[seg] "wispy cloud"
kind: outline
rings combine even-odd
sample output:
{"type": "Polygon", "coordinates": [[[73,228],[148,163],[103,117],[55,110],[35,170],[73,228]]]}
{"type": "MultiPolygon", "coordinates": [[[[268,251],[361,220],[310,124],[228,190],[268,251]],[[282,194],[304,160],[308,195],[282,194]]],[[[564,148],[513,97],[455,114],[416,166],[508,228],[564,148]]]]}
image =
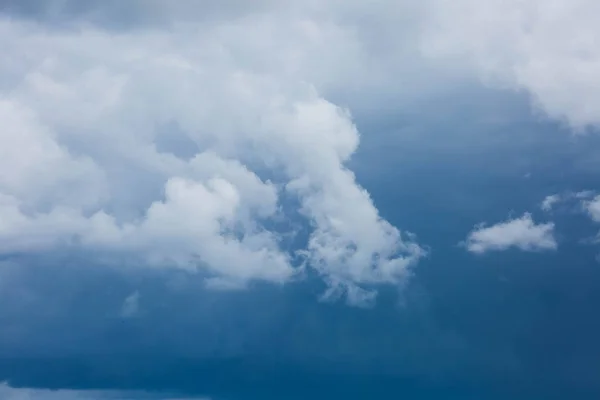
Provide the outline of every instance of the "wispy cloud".
{"type": "Polygon", "coordinates": [[[181,397],[135,392],[127,392],[70,390],[66,389],[56,390],[47,389],[19,388],[12,387],[6,383],[0,383],[0,398],[3,400],[104,400],[102,399],[111,400],[208,400],[208,398],[193,397],[181,397]]]}
{"type": "Polygon", "coordinates": [[[104,257],[128,257],[139,263],[206,271],[211,287],[240,287],[252,280],[282,283],[301,277],[292,253],[281,247],[283,222],[301,218],[310,235],[302,251],[307,266],[329,281],[347,287],[378,284],[397,284],[407,277],[406,271],[425,254],[421,247],[381,217],[374,203],[345,164],[359,146],[359,135],[349,111],[329,101],[319,90],[318,77],[309,78],[322,67],[310,63],[323,56],[335,62],[335,74],[339,74],[339,62],[356,58],[356,40],[346,28],[322,20],[309,9],[279,11],[278,6],[266,12],[251,12],[241,19],[220,18],[196,27],[169,23],[158,30],[113,30],[98,24],[66,31],[18,19],[0,18],[0,32],[8,45],[6,51],[9,62],[0,64],[0,80],[11,83],[0,101],[0,115],[5,127],[0,135],[0,210],[0,254],[41,253],[67,248],[104,253],[104,257]],[[157,145],[159,135],[183,135],[198,148],[191,158],[157,145]],[[284,203],[290,198],[299,204],[299,210],[290,210],[284,203]],[[328,52],[337,47],[340,60],[328,52]]]}
{"type": "Polygon", "coordinates": [[[582,204],[585,210],[590,217],[594,222],[600,222],[600,195],[594,197],[590,200],[583,200],[582,204]]]}
{"type": "Polygon", "coordinates": [[[557,247],[557,243],[554,237],[554,225],[552,222],[536,224],[529,213],[525,213],[522,217],[508,220],[490,226],[480,225],[470,232],[464,244],[469,252],[480,254],[492,251],[500,251],[515,248],[525,251],[532,251],[555,250],[557,247]]]}
{"type": "Polygon", "coordinates": [[[559,194],[552,194],[554,195],[549,195],[545,197],[540,206],[540,207],[543,211],[550,212],[555,205],[560,202],[562,198],[559,194]]]}

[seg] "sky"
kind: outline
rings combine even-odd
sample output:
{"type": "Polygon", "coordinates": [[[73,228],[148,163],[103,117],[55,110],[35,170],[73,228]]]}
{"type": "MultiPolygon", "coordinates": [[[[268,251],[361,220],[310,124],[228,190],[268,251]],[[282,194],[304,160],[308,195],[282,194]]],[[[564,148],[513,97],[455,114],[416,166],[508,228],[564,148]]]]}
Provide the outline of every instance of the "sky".
{"type": "Polygon", "coordinates": [[[225,1],[211,3],[187,0],[0,0],[0,383],[2,400],[153,399],[417,398],[422,399],[580,399],[600,397],[600,323],[596,315],[600,301],[600,135],[600,29],[596,22],[600,4],[591,0],[385,0],[225,1]]]}

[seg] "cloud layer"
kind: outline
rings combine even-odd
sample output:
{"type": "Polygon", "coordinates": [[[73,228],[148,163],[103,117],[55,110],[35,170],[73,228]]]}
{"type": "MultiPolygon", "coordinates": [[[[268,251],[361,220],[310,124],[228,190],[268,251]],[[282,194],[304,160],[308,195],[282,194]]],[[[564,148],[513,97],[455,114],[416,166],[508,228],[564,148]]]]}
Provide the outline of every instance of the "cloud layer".
{"type": "Polygon", "coordinates": [[[133,400],[137,399],[156,400],[208,400],[205,398],[197,398],[165,396],[150,395],[142,393],[121,393],[115,392],[89,391],[63,390],[38,389],[24,388],[14,388],[4,383],[0,383],[0,397],[4,400],[98,400],[102,399],[123,400],[133,400]]]}
{"type": "MultiPolygon", "coordinates": [[[[0,18],[0,34],[5,45],[0,65],[0,117],[4,127],[0,134],[0,250],[3,255],[71,250],[101,253],[104,258],[142,264],[202,269],[212,287],[242,287],[252,279],[281,283],[300,278],[308,267],[331,285],[325,296],[345,295],[352,304],[374,298],[373,284],[401,282],[426,251],[415,240],[381,218],[375,204],[346,166],[361,141],[348,108],[375,110],[413,98],[474,77],[500,88],[524,89],[542,111],[579,129],[600,123],[600,99],[594,83],[600,54],[594,45],[599,33],[593,16],[597,5],[590,0],[543,2],[492,2],[428,0],[420,3],[383,1],[367,6],[360,2],[282,2],[262,1],[251,5],[231,0],[206,8],[189,1],[75,2],[5,1],[0,18]],[[569,36],[558,34],[568,26],[569,36]]],[[[540,232],[543,248],[551,247],[547,225],[536,226],[525,216],[518,220],[524,232],[540,232]]],[[[497,246],[537,247],[532,242],[523,246],[509,240],[497,246]]],[[[485,239],[474,239],[473,246],[489,247],[485,239]]],[[[483,237],[498,230],[480,230],[475,237],[483,237]]]]}

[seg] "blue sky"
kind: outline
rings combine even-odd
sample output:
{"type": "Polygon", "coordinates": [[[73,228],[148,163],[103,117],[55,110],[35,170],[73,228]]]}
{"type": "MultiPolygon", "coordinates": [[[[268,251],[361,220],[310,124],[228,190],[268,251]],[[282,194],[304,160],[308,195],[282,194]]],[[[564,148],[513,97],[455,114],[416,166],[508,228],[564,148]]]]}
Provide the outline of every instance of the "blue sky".
{"type": "Polygon", "coordinates": [[[595,398],[600,394],[600,325],[596,318],[600,289],[597,236],[600,222],[600,188],[597,126],[600,122],[596,3],[589,1],[385,1],[226,1],[210,6],[191,1],[4,1],[0,2],[0,122],[0,380],[1,398],[44,400],[115,398],[195,399],[368,398],[478,399],[595,398]]]}

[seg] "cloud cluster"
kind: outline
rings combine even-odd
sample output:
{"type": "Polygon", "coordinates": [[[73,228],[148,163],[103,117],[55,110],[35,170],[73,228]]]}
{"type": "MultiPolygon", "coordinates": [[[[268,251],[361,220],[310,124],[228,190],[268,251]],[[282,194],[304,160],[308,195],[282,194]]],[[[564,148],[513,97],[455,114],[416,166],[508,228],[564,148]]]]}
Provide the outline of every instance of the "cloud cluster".
{"type": "MultiPolygon", "coordinates": [[[[595,84],[600,54],[594,45],[600,31],[593,16],[598,5],[590,0],[542,2],[464,0],[409,2],[382,1],[368,5],[355,1],[262,1],[251,4],[232,0],[209,6],[189,1],[74,2],[29,0],[4,2],[0,15],[0,36],[4,45],[0,69],[0,250],[3,255],[73,249],[100,252],[139,263],[204,269],[213,287],[241,287],[253,279],[282,283],[298,278],[308,266],[330,283],[330,296],[346,295],[351,303],[373,298],[372,284],[400,282],[426,251],[382,218],[369,195],[346,166],[361,139],[345,104],[378,110],[403,96],[410,98],[474,76],[498,86],[526,90],[545,113],[580,129],[600,122],[600,98],[595,84]],[[292,252],[283,242],[292,235],[308,239],[292,252]],[[298,220],[309,232],[298,232],[298,220]],[[565,26],[570,35],[559,34],[565,26]]],[[[526,217],[517,220],[529,231],[526,217]]]]}
{"type": "Polygon", "coordinates": [[[481,254],[490,251],[499,251],[511,248],[517,248],[524,251],[534,251],[555,250],[557,247],[557,243],[554,237],[554,224],[550,222],[537,224],[533,221],[531,214],[525,213],[523,216],[489,226],[481,225],[476,227],[469,234],[465,242],[467,250],[473,253],[481,254]]]}
{"type": "Polygon", "coordinates": [[[348,111],[325,99],[311,81],[320,81],[311,63],[334,44],[342,45],[341,58],[352,59],[354,42],[346,37],[351,33],[326,22],[311,21],[290,9],[291,14],[267,12],[198,25],[178,24],[169,28],[117,31],[89,25],[61,29],[24,20],[0,19],[0,32],[6,47],[0,67],[0,118],[4,122],[0,137],[0,250],[3,255],[75,249],[95,251],[153,265],[170,265],[185,268],[203,268],[214,287],[239,287],[254,279],[283,283],[301,274],[298,262],[315,270],[352,302],[353,293],[363,293],[354,286],[401,282],[408,268],[424,255],[423,248],[380,217],[368,193],[361,187],[345,164],[359,145],[359,136],[348,111]],[[300,218],[310,229],[307,240],[298,253],[291,253],[281,245],[291,221],[300,218]]]}

